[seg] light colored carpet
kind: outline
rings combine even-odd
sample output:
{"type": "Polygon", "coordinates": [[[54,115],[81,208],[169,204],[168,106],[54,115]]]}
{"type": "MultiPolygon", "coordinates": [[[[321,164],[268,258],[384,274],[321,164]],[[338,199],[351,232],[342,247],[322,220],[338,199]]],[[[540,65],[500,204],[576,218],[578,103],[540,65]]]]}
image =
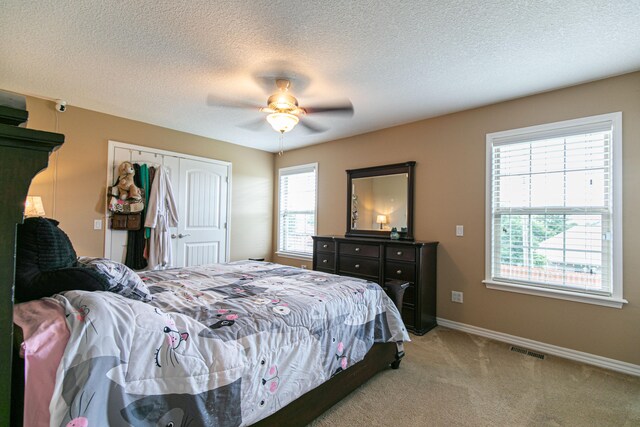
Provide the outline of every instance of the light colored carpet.
{"type": "Polygon", "coordinates": [[[405,344],[406,356],[398,370],[387,370],[379,374],[351,394],[312,423],[313,427],[361,426],[625,426],[640,426],[640,378],[622,374],[550,356],[542,360],[510,351],[510,345],[442,327],[438,327],[421,337],[411,335],[413,342],[405,344]]]}

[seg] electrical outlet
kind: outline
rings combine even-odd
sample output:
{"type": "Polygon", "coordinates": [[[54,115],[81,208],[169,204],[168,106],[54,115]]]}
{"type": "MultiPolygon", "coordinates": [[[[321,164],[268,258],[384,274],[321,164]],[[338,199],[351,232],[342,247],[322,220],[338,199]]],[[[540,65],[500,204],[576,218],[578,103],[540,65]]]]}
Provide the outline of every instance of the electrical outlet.
{"type": "Polygon", "coordinates": [[[102,220],[98,219],[99,220],[94,220],[94,230],[101,230],[102,228],[102,220]]]}
{"type": "Polygon", "coordinates": [[[464,226],[462,225],[456,225],[456,236],[459,237],[463,237],[464,235],[464,226]]]}
{"type": "Polygon", "coordinates": [[[463,303],[463,292],[456,291],[452,291],[451,294],[451,301],[454,302],[459,303],[463,303]]]}

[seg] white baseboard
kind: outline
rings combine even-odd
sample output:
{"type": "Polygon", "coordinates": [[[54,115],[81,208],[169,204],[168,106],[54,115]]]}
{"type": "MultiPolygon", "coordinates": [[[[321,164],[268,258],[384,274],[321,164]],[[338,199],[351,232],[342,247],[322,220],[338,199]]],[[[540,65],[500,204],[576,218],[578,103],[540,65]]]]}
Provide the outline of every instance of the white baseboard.
{"type": "Polygon", "coordinates": [[[566,348],[524,338],[482,328],[441,318],[437,318],[438,325],[457,330],[511,344],[548,354],[623,373],[636,376],[640,376],[640,365],[633,364],[592,354],[566,348]]]}

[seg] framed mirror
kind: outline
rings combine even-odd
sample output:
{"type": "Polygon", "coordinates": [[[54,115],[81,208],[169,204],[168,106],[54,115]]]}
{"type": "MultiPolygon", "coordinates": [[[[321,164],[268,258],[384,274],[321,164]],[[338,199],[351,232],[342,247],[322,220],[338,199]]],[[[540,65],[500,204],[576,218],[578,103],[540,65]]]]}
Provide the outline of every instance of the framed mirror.
{"type": "Polygon", "coordinates": [[[386,165],[359,169],[347,170],[347,227],[346,236],[373,237],[388,238],[394,226],[400,234],[400,239],[413,240],[414,167],[417,162],[411,161],[405,163],[386,165]]]}

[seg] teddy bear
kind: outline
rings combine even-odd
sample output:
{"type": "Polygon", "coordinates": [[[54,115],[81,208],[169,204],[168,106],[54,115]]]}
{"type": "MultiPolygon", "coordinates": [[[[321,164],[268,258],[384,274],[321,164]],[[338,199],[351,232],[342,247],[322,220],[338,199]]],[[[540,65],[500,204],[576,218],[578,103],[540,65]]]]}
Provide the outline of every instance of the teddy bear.
{"type": "Polygon", "coordinates": [[[120,200],[132,199],[141,200],[141,194],[139,188],[134,183],[134,179],[135,171],[132,163],[125,160],[119,167],[119,173],[117,185],[120,200]]]}

